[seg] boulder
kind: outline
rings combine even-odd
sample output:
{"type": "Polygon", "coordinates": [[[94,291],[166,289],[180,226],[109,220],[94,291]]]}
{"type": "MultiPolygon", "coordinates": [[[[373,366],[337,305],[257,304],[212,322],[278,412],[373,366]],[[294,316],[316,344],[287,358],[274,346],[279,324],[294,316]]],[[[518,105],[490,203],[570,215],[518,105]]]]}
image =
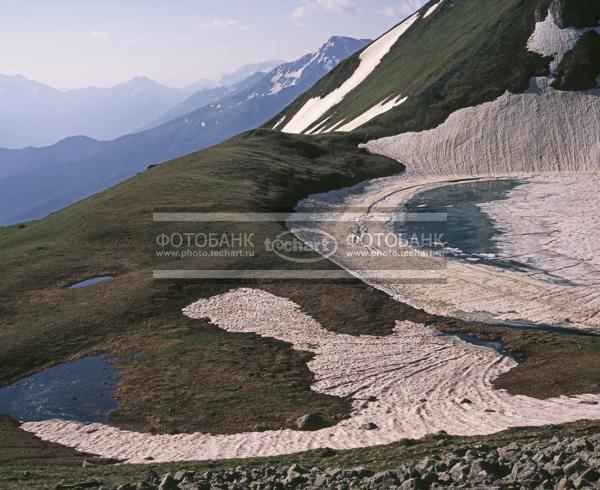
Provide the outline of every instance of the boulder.
{"type": "Polygon", "coordinates": [[[450,469],[449,473],[452,479],[456,482],[461,482],[465,480],[469,472],[469,468],[465,464],[457,463],[450,469]]]}
{"type": "Polygon", "coordinates": [[[156,472],[152,470],[148,470],[145,474],[143,478],[143,481],[150,484],[157,484],[159,481],[159,476],[156,472]]]}
{"type": "Polygon", "coordinates": [[[569,476],[575,473],[582,467],[582,463],[580,459],[578,458],[577,458],[562,467],[565,475],[569,476]]]}
{"type": "Polygon", "coordinates": [[[410,478],[410,479],[404,481],[398,488],[401,490],[410,490],[423,488],[427,487],[418,479],[414,478],[410,478]]]}
{"type": "Polygon", "coordinates": [[[190,471],[177,471],[173,476],[173,477],[176,482],[180,482],[184,480],[186,478],[190,477],[190,478],[194,476],[194,473],[190,471]]]}
{"type": "Polygon", "coordinates": [[[600,472],[594,469],[590,468],[583,472],[580,478],[584,479],[586,481],[591,483],[595,483],[599,481],[600,479],[600,472]]]}
{"type": "Polygon", "coordinates": [[[159,490],[178,490],[178,485],[173,476],[169,472],[161,477],[159,485],[159,490]]]}
{"type": "Polygon", "coordinates": [[[319,430],[330,426],[330,423],[319,413],[312,413],[303,416],[297,419],[296,423],[297,429],[305,431],[310,431],[319,430]]]}

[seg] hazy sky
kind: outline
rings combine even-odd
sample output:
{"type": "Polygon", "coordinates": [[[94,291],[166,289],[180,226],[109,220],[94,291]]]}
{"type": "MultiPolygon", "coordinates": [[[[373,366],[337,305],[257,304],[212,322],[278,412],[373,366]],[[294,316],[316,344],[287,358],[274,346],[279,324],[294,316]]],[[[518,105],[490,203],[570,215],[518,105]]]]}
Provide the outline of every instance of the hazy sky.
{"type": "Polygon", "coordinates": [[[271,59],[293,59],[317,48],[331,35],[344,35],[356,37],[376,37],[423,4],[426,0],[0,0],[0,74],[18,74],[60,88],[113,85],[139,75],[144,75],[166,84],[181,86],[206,78],[216,78],[244,64],[271,59]]]}

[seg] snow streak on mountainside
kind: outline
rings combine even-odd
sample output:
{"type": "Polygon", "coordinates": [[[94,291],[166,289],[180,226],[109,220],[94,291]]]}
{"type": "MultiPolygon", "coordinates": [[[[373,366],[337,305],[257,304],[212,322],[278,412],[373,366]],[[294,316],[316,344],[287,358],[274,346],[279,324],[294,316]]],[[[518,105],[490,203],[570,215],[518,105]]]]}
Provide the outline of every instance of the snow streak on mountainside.
{"type": "Polygon", "coordinates": [[[441,0],[429,8],[426,12],[423,17],[426,18],[433,14],[438,8],[441,4],[442,4],[443,0],[441,0]]]}
{"type": "Polygon", "coordinates": [[[332,126],[329,131],[333,130],[343,132],[349,132],[354,130],[376,117],[398,106],[407,101],[408,97],[404,97],[401,95],[396,98],[392,98],[389,100],[381,102],[350,122],[338,127],[337,125],[332,126]]]}
{"type": "Polygon", "coordinates": [[[276,95],[285,90],[294,87],[299,87],[313,84],[334,68],[342,61],[370,42],[366,39],[360,40],[339,36],[333,36],[315,52],[310,53],[295,61],[281,64],[265,75],[248,96],[250,98],[276,95]]]}
{"type": "Polygon", "coordinates": [[[323,116],[329,110],[344,99],[350,92],[361,84],[373,71],[398,40],[413,24],[419,17],[418,12],[374,42],[360,54],[360,64],[354,72],[341,86],[322,98],[318,97],[310,99],[283,128],[283,132],[294,133],[301,133],[307,130],[323,116]]]}
{"type": "Polygon", "coordinates": [[[251,87],[263,78],[265,74],[261,72],[258,72],[241,81],[234,84],[214,87],[198,91],[179,104],[173,107],[159,118],[139,129],[139,131],[147,130],[161,125],[202,108],[211,104],[217,103],[221,100],[235,95],[251,87]]]}
{"type": "Polygon", "coordinates": [[[388,156],[404,163],[412,174],[427,175],[502,175],[520,173],[566,172],[597,172],[600,168],[600,89],[581,92],[556,90],[550,85],[563,57],[573,49],[586,31],[599,29],[559,28],[550,10],[545,19],[537,24],[528,44],[530,50],[552,57],[550,77],[532,80],[529,91],[523,94],[506,94],[496,100],[454,112],[443,124],[432,130],[407,133],[371,141],[365,145],[371,152],[388,156]]]}

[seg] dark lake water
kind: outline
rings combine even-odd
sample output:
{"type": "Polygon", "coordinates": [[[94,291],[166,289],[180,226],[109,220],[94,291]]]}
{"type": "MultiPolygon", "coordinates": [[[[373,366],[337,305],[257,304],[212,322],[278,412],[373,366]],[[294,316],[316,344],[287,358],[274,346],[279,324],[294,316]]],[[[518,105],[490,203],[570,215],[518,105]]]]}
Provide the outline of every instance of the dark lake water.
{"type": "Polygon", "coordinates": [[[69,289],[76,289],[85,287],[104,282],[109,281],[113,279],[113,276],[98,276],[100,277],[91,278],[77,283],[70,286],[69,285],[69,289]]]}
{"type": "Polygon", "coordinates": [[[106,422],[108,413],[117,408],[117,402],[112,398],[118,382],[119,370],[102,356],[90,356],[74,362],[59,365],[21,380],[10,386],[0,389],[0,411],[18,421],[39,421],[57,418],[85,423],[106,422]]]}
{"type": "MultiPolygon", "coordinates": [[[[499,252],[495,241],[503,232],[495,227],[495,223],[479,208],[478,204],[494,202],[507,199],[509,192],[522,184],[516,178],[499,180],[477,181],[454,184],[425,191],[416,195],[408,201],[400,211],[410,213],[447,213],[447,222],[433,221],[399,221],[395,223],[395,231],[409,235],[440,233],[444,235],[445,255],[453,259],[485,264],[512,270],[528,272],[542,272],[518,261],[496,256],[499,252]]],[[[597,334],[576,330],[559,325],[545,325],[522,321],[502,322],[501,326],[526,330],[542,331],[584,336],[597,334]]],[[[461,336],[462,340],[492,348],[504,354],[508,354],[503,345],[497,343],[481,341],[472,336],[461,336]]],[[[497,325],[496,319],[482,311],[479,315],[469,315],[469,319],[497,325]]],[[[569,284],[567,280],[548,278],[548,281],[563,284],[569,284]]]]}
{"type": "Polygon", "coordinates": [[[444,237],[446,255],[458,259],[473,262],[482,262],[504,268],[519,270],[530,270],[529,267],[517,261],[497,257],[498,250],[494,239],[503,233],[495,227],[493,222],[477,205],[507,199],[509,192],[519,186],[520,182],[514,179],[477,181],[450,185],[425,191],[416,195],[405,204],[402,211],[412,213],[447,213],[447,222],[421,222],[417,221],[397,222],[396,231],[410,235],[417,234],[442,233],[444,237]]]}

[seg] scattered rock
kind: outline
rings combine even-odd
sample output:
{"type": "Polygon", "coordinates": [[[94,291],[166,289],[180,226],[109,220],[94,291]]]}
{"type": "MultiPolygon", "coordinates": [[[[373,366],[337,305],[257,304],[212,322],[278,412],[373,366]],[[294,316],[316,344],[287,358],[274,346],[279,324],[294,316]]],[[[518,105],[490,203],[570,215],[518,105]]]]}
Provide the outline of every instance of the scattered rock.
{"type": "Polygon", "coordinates": [[[360,428],[363,430],[374,430],[379,428],[376,424],[372,422],[368,422],[361,425],[360,428]]]}
{"type": "Polygon", "coordinates": [[[582,464],[581,460],[577,457],[576,459],[565,465],[563,468],[565,475],[569,476],[575,473],[576,472],[581,468],[582,464]]]}
{"type": "Polygon", "coordinates": [[[312,431],[322,429],[330,426],[329,422],[319,413],[312,413],[303,416],[297,419],[296,423],[298,430],[308,431],[312,431]]]}
{"type": "Polygon", "coordinates": [[[173,479],[177,482],[182,482],[185,478],[194,476],[194,473],[190,471],[178,471],[173,475],[173,479]]]}
{"type": "Polygon", "coordinates": [[[402,490],[406,490],[422,488],[421,487],[420,481],[414,478],[409,478],[411,479],[406,480],[400,485],[399,489],[402,490]]]}
{"type": "MultiPolygon", "coordinates": [[[[189,471],[179,471],[173,474],[168,473],[161,476],[149,469],[142,482],[136,485],[124,484],[117,490],[213,490],[224,489],[281,490],[290,488],[315,490],[320,488],[385,490],[394,488],[408,490],[419,489],[473,488],[510,490],[520,488],[545,489],[588,489],[600,487],[600,434],[576,438],[554,438],[523,443],[514,442],[500,447],[495,447],[480,443],[456,447],[451,450],[437,450],[416,461],[400,465],[395,469],[376,473],[368,468],[310,468],[297,464],[281,467],[244,468],[240,467],[196,473],[189,471]]],[[[62,484],[56,489],[99,488],[101,483],[94,481],[68,485],[62,484]]],[[[319,453],[323,457],[333,456],[337,452],[326,447],[319,453]]],[[[447,443],[451,439],[441,439],[447,443]]]]}
{"type": "Polygon", "coordinates": [[[84,481],[72,484],[58,483],[54,488],[57,490],[80,489],[95,488],[103,487],[103,484],[96,480],[90,480],[88,481],[84,481]]]}
{"type": "Polygon", "coordinates": [[[423,457],[415,466],[415,468],[421,472],[435,466],[436,462],[437,461],[430,457],[423,457]]]}
{"type": "Polygon", "coordinates": [[[166,473],[168,474],[163,475],[160,480],[159,487],[158,485],[159,490],[178,490],[178,486],[177,483],[174,478],[170,473],[166,473]]]}
{"type": "Polygon", "coordinates": [[[143,480],[145,482],[152,485],[157,484],[160,480],[159,476],[156,472],[152,470],[148,470],[145,474],[143,480]]]}

